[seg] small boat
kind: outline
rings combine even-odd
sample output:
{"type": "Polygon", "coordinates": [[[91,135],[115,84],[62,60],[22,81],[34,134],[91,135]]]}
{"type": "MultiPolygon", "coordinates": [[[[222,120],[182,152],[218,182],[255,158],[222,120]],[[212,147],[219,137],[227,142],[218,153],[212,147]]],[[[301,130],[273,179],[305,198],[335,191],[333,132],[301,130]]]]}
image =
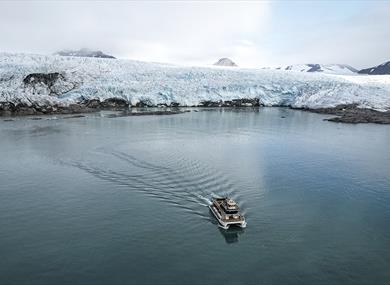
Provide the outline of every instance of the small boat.
{"type": "Polygon", "coordinates": [[[232,225],[236,225],[242,228],[245,228],[247,224],[243,215],[239,211],[239,207],[235,201],[227,197],[221,198],[214,197],[212,200],[212,204],[209,207],[211,211],[214,215],[218,221],[220,226],[224,229],[228,229],[232,225]]]}

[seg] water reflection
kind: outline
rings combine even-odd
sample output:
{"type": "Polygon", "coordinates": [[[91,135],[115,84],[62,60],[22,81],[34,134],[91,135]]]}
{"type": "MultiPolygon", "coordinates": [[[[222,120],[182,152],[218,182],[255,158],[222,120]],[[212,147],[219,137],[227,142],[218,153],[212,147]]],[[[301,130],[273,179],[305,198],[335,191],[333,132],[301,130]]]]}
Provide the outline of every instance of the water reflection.
{"type": "Polygon", "coordinates": [[[245,232],[245,230],[239,227],[233,226],[229,227],[231,228],[224,230],[226,229],[219,228],[219,230],[222,236],[224,237],[227,244],[236,243],[239,241],[239,236],[245,232]]]}
{"type": "Polygon", "coordinates": [[[245,232],[245,229],[241,228],[240,226],[232,225],[227,229],[224,229],[220,227],[218,222],[214,216],[214,215],[210,209],[209,210],[209,216],[211,223],[215,225],[219,230],[221,234],[224,238],[227,244],[236,243],[239,241],[239,236],[245,232]]]}
{"type": "Polygon", "coordinates": [[[190,112],[191,111],[187,109],[171,108],[133,108],[129,109],[120,111],[106,112],[103,113],[103,117],[110,118],[124,117],[135,116],[158,115],[170,115],[181,114],[186,112],[190,112]]]}

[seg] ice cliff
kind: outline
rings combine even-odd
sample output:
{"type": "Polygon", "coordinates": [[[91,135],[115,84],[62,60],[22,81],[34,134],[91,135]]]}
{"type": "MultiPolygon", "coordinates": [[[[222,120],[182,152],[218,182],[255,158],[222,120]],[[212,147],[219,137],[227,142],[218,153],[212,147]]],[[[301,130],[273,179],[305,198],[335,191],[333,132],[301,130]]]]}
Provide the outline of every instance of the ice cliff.
{"type": "Polygon", "coordinates": [[[317,73],[306,73],[290,71],[215,67],[191,67],[126,60],[72,57],[0,53],[0,102],[4,102],[45,105],[55,104],[65,106],[85,100],[97,99],[102,101],[109,98],[121,98],[134,105],[141,101],[153,105],[163,104],[170,105],[174,103],[183,106],[197,106],[206,101],[218,102],[236,99],[257,98],[264,106],[287,106],[312,108],[331,107],[341,104],[357,104],[361,107],[382,110],[390,110],[390,76],[373,76],[362,75],[346,76],[317,73]]]}

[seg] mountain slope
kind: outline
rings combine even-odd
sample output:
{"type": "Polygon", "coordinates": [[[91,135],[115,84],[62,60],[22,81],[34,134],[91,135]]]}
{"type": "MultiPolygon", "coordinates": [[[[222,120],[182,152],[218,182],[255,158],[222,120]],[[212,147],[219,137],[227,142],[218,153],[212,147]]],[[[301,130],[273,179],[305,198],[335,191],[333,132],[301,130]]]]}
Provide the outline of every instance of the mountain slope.
{"type": "Polygon", "coordinates": [[[390,74],[390,61],[387,62],[377,66],[365,69],[360,70],[358,73],[361,74],[378,75],[386,75],[390,74]]]}
{"type": "Polygon", "coordinates": [[[358,70],[348,65],[344,64],[297,64],[295,65],[291,65],[273,68],[269,68],[272,69],[285,70],[289,71],[306,72],[320,72],[329,74],[350,75],[355,74],[358,70]]]}

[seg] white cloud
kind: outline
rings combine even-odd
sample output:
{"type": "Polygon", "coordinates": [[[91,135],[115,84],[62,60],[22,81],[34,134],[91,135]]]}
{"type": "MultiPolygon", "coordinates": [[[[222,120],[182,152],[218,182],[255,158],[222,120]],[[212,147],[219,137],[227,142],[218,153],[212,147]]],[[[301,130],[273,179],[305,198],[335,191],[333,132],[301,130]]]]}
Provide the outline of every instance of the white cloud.
{"type": "Polygon", "coordinates": [[[359,69],[379,64],[389,60],[390,42],[390,3],[386,2],[373,3],[371,6],[350,17],[344,18],[341,20],[332,20],[332,15],[328,14],[322,15],[326,20],[319,18],[317,22],[307,22],[306,29],[297,29],[291,30],[287,36],[283,35],[284,42],[278,46],[274,46],[274,52],[270,56],[270,60],[276,64],[322,63],[342,63],[349,64],[359,69]]]}
{"type": "Polygon", "coordinates": [[[0,51],[19,52],[52,53],[60,49],[88,47],[92,49],[99,49],[118,57],[142,60],[190,64],[210,64],[222,57],[231,57],[239,66],[256,67],[283,64],[306,63],[347,63],[359,68],[372,66],[388,59],[390,47],[390,2],[371,2],[366,4],[367,9],[360,8],[352,2],[343,2],[344,11],[349,11],[351,7],[361,12],[353,17],[344,16],[338,5],[332,5],[322,2],[323,7],[329,7],[324,13],[312,3],[301,2],[295,9],[295,3],[256,1],[143,1],[25,1],[0,1],[0,51]],[[284,8],[280,15],[280,5],[284,8]]]}
{"type": "Polygon", "coordinates": [[[101,49],[119,56],[144,60],[162,61],[182,63],[211,63],[224,56],[233,56],[241,64],[253,63],[249,56],[257,53],[255,46],[247,44],[254,35],[259,35],[264,31],[269,11],[269,2],[246,2],[177,2],[173,1],[139,2],[108,1],[104,2],[74,2],[53,2],[43,1],[41,2],[0,2],[0,32],[3,36],[0,45],[0,50],[15,51],[52,52],[60,49],[86,47],[101,49]],[[242,54],[240,50],[248,52],[248,56],[242,54]]]}

